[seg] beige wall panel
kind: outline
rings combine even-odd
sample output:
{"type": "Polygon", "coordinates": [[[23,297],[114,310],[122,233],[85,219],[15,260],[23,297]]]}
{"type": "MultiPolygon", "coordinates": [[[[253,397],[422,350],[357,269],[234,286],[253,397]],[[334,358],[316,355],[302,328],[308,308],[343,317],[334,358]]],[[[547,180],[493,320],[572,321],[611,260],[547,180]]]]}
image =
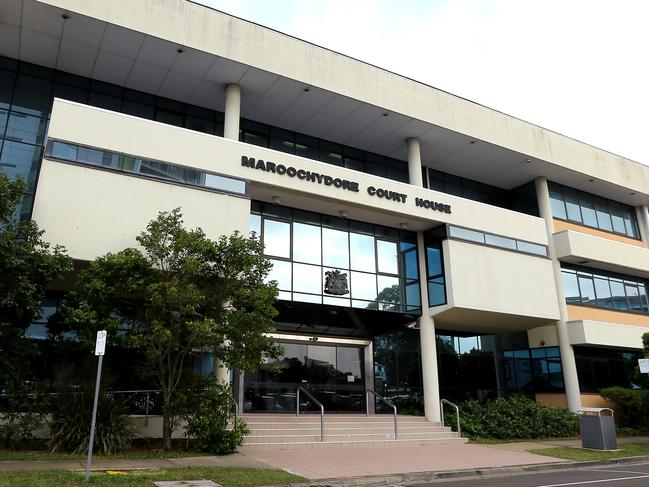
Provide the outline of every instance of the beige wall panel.
{"type": "MultiPolygon", "coordinates": [[[[567,403],[565,393],[536,393],[535,397],[538,402],[542,404],[565,409],[567,408],[567,403]]],[[[581,393],[581,403],[582,407],[612,408],[612,404],[608,401],[598,394],[590,393],[581,393]]]]}
{"type": "Polygon", "coordinates": [[[554,289],[554,281],[551,260],[454,240],[445,240],[444,245],[447,281],[447,290],[449,305],[453,307],[472,309],[555,320],[559,318],[558,303],[554,289]]]}
{"type": "Polygon", "coordinates": [[[556,324],[550,324],[552,325],[542,326],[528,330],[528,341],[530,348],[551,347],[559,346],[558,334],[556,324]]]}
{"type": "Polygon", "coordinates": [[[600,268],[649,278],[649,248],[619,242],[608,239],[567,230],[553,234],[557,258],[563,261],[571,262],[592,261],[589,265],[600,268]]]}
{"type": "Polygon", "coordinates": [[[441,221],[542,244],[548,244],[543,219],[450,195],[291,155],[276,151],[160,123],[66,101],[55,100],[48,136],[87,145],[204,169],[251,180],[257,183],[320,198],[375,211],[395,213],[429,222],[428,228],[435,226],[441,221]],[[353,192],[269,172],[242,167],[240,159],[243,155],[344,179],[359,182],[360,192],[353,192]],[[405,203],[370,196],[367,192],[369,185],[408,195],[405,203]],[[450,204],[452,208],[451,214],[415,206],[415,197],[450,204]]]}
{"type": "Polygon", "coordinates": [[[553,219],[554,232],[571,231],[598,237],[630,245],[641,247],[646,247],[643,241],[604,231],[590,227],[556,219],[553,219]]]}
{"type": "Polygon", "coordinates": [[[649,327],[630,326],[624,325],[604,323],[592,321],[568,321],[568,329],[571,345],[587,345],[613,347],[635,349],[642,350],[642,335],[649,331],[649,327]]]}
{"type": "Polygon", "coordinates": [[[44,160],[41,169],[34,207],[33,218],[46,233],[45,237],[50,243],[64,245],[72,258],[83,260],[91,260],[108,252],[116,252],[128,247],[136,246],[135,238],[159,212],[181,207],[184,215],[185,226],[190,228],[201,227],[211,239],[238,230],[247,234],[249,227],[250,203],[248,199],[199,190],[62,163],[44,160]]]}
{"type": "MultiPolygon", "coordinates": [[[[649,168],[643,165],[545,129],[415,81],[267,28],[232,17],[183,0],[127,1],[45,0],[46,3],[209,53],[355,99],[486,141],[556,165],[576,171],[646,194],[649,186],[649,168]]],[[[224,82],[239,82],[239,74],[224,82]]]]}

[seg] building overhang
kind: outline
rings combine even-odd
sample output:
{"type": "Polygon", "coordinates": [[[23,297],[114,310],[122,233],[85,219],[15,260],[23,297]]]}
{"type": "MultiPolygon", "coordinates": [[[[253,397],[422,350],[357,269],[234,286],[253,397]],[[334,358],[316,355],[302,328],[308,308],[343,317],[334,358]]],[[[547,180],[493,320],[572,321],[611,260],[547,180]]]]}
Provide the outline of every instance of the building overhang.
{"type": "Polygon", "coordinates": [[[217,110],[224,110],[225,86],[232,82],[242,86],[242,116],[247,118],[400,159],[406,160],[406,137],[420,137],[424,165],[503,188],[513,188],[542,175],[566,185],[605,196],[632,205],[649,204],[649,168],[423,84],[286,35],[185,0],[157,0],[153,2],[90,2],[83,0],[7,0],[0,5],[0,54],[134,89],[217,110]]]}

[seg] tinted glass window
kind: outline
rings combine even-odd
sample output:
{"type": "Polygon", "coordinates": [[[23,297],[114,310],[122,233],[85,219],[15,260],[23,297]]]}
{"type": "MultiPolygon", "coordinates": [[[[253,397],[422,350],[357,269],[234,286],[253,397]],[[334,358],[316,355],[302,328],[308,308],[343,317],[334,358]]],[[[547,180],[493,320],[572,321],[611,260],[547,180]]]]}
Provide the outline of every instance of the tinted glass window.
{"type": "Polygon", "coordinates": [[[321,228],[317,226],[298,223],[293,223],[293,261],[317,264],[321,264],[321,228]]]}
{"type": "Polygon", "coordinates": [[[370,272],[376,272],[376,266],[374,244],[374,239],[372,236],[353,233],[349,233],[350,245],[351,269],[370,272]]]}
{"type": "Polygon", "coordinates": [[[12,110],[41,117],[48,116],[51,104],[52,96],[52,83],[53,82],[25,75],[18,75],[12,106],[12,110]]]}
{"type": "Polygon", "coordinates": [[[323,245],[322,249],[323,255],[323,265],[334,267],[349,268],[349,250],[348,233],[341,231],[326,228],[322,228],[322,237],[323,245]]]}
{"type": "Polygon", "coordinates": [[[392,242],[380,240],[376,240],[377,249],[378,271],[379,272],[394,274],[398,274],[398,255],[396,242],[392,242]]]}
{"type": "Polygon", "coordinates": [[[266,219],[264,222],[264,252],[268,255],[290,258],[290,224],[288,223],[266,219]]]}

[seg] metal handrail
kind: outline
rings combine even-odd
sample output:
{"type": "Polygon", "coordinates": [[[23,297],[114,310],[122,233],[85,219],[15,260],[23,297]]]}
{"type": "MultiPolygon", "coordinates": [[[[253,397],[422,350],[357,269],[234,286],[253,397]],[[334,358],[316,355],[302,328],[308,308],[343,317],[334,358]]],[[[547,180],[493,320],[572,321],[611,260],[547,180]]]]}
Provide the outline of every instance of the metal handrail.
{"type": "Polygon", "coordinates": [[[458,438],[462,437],[461,436],[460,423],[459,407],[455,404],[443,398],[440,402],[441,416],[441,420],[442,426],[445,426],[444,421],[444,416],[443,412],[444,404],[446,404],[456,409],[456,413],[457,428],[458,438]]]}
{"type": "Polygon", "coordinates": [[[299,416],[300,412],[300,390],[304,393],[314,402],[320,407],[321,425],[321,442],[324,442],[324,406],[308,391],[299,385],[297,388],[296,401],[296,416],[300,417],[299,416]]]}
{"type": "MultiPolygon", "coordinates": [[[[235,423],[236,424],[238,419],[239,413],[239,405],[234,396],[231,390],[229,391],[228,392],[228,396],[231,401],[235,407],[235,411],[234,415],[235,423]]],[[[228,412],[229,414],[230,412],[230,408],[228,412]]]]}
{"type": "Polygon", "coordinates": [[[398,440],[398,432],[397,411],[397,407],[393,403],[376,392],[370,389],[366,389],[366,415],[370,416],[369,415],[369,399],[367,396],[371,393],[377,398],[382,401],[389,406],[393,408],[394,428],[394,440],[398,440]]]}

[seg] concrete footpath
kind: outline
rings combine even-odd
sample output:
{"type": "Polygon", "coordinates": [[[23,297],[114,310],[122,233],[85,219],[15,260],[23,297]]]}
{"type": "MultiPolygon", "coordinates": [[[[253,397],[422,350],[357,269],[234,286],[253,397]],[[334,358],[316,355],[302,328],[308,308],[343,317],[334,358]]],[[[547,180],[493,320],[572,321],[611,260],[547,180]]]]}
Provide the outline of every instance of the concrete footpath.
{"type": "MultiPolygon", "coordinates": [[[[313,483],[374,485],[432,479],[485,475],[489,472],[505,475],[533,470],[570,468],[576,463],[555,458],[532,454],[528,450],[532,449],[558,447],[580,447],[579,439],[516,442],[499,444],[469,444],[451,443],[432,446],[398,447],[301,449],[277,450],[249,449],[229,456],[211,456],[165,459],[127,460],[114,459],[93,461],[93,470],[121,470],[187,467],[223,467],[278,468],[304,477],[313,483]]],[[[15,470],[84,469],[85,461],[0,461],[0,470],[15,470]]],[[[632,443],[649,442],[647,437],[619,438],[620,443],[632,443]]]]}

